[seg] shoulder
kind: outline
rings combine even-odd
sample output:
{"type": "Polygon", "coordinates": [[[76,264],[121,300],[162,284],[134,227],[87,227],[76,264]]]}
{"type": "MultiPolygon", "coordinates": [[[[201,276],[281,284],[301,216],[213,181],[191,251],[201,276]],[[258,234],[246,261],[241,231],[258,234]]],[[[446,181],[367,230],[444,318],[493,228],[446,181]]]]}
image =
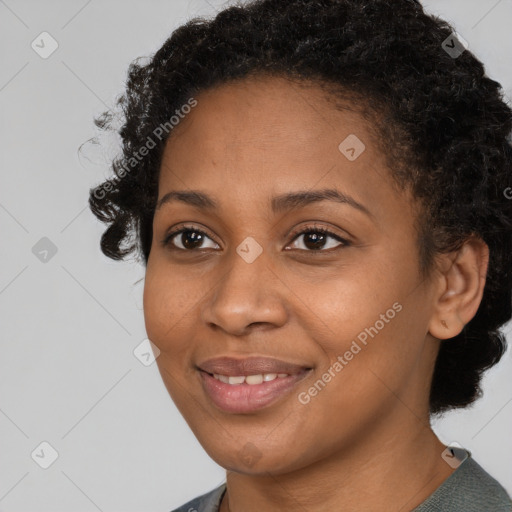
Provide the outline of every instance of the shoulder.
{"type": "Polygon", "coordinates": [[[192,500],[170,512],[218,512],[221,500],[226,488],[226,482],[218,487],[192,500]]]}
{"type": "Polygon", "coordinates": [[[491,510],[495,512],[512,512],[512,501],[504,488],[474,460],[467,451],[467,457],[452,475],[444,481],[442,485],[418,507],[412,512],[487,512],[491,510]]]}

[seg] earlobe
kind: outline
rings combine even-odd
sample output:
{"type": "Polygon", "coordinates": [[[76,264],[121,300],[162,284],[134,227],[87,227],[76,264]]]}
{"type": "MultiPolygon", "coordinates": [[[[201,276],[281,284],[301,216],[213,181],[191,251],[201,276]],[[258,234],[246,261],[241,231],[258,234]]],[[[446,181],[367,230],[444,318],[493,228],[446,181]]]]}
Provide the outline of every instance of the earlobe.
{"type": "Polygon", "coordinates": [[[447,339],[457,336],[475,315],[481,302],[485,285],[489,258],[489,250],[484,241],[476,237],[470,237],[458,251],[440,256],[439,288],[435,298],[434,311],[429,326],[429,333],[437,339],[447,339]]]}

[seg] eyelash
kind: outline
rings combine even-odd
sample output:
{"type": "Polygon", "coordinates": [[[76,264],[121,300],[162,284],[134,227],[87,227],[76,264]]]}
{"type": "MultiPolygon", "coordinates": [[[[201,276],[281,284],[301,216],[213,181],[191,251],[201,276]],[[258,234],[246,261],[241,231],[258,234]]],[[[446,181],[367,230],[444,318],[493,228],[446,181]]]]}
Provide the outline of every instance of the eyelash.
{"type": "MultiPolygon", "coordinates": [[[[299,236],[311,233],[320,233],[336,239],[341,245],[327,250],[321,249],[316,250],[298,249],[300,251],[310,253],[315,255],[325,253],[329,254],[335,251],[351,245],[349,241],[339,236],[326,228],[319,226],[312,225],[303,227],[300,231],[291,234],[292,242],[296,240],[299,236]]],[[[162,246],[174,251],[179,251],[192,253],[200,251],[202,249],[182,249],[173,245],[172,241],[174,237],[185,232],[194,232],[211,239],[216,243],[206,232],[193,226],[184,226],[167,234],[162,242],[162,246]]]]}

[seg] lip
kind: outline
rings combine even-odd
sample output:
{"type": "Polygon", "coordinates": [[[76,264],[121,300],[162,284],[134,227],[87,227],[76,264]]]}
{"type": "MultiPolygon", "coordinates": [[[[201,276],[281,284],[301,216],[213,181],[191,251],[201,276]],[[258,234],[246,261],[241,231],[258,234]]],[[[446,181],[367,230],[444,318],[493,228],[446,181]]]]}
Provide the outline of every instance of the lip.
{"type": "Polygon", "coordinates": [[[303,380],[312,370],[304,370],[297,374],[286,377],[277,378],[272,381],[264,382],[260,384],[250,385],[246,383],[235,385],[224,383],[216,379],[210,374],[200,370],[199,372],[205,392],[211,400],[217,407],[225,412],[238,414],[255,412],[256,411],[269,406],[291,392],[298,382],[303,380]]]}
{"type": "Polygon", "coordinates": [[[198,367],[203,389],[215,406],[225,412],[236,414],[251,413],[270,406],[290,394],[297,384],[309,375],[312,370],[310,367],[267,357],[252,357],[241,359],[237,359],[230,357],[222,357],[204,361],[198,367]],[[288,373],[289,377],[279,377],[274,380],[252,385],[246,383],[234,385],[222,382],[213,377],[213,373],[230,376],[253,375],[263,373],[288,373]]]}
{"type": "Polygon", "coordinates": [[[236,358],[225,356],[207,360],[197,365],[201,371],[211,374],[219,374],[229,376],[244,376],[267,373],[286,373],[290,375],[295,375],[300,373],[309,368],[309,367],[269,357],[258,357],[236,358]]]}

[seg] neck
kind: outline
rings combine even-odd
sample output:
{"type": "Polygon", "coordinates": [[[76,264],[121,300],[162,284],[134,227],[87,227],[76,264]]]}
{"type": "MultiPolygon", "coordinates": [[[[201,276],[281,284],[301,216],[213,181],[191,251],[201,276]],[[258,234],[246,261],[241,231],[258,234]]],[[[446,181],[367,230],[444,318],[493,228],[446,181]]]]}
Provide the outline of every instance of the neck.
{"type": "Polygon", "coordinates": [[[412,510],[426,499],[454,470],[442,459],[441,454],[445,448],[432,431],[427,420],[422,421],[412,414],[406,414],[407,424],[387,424],[387,432],[375,432],[335,451],[328,457],[302,468],[282,474],[266,473],[255,475],[227,471],[227,491],[222,502],[220,512],[250,512],[292,510],[306,510],[313,512],[329,510],[339,510],[342,503],[344,512],[357,512],[361,510],[388,511],[393,509],[407,511],[412,510]]]}

